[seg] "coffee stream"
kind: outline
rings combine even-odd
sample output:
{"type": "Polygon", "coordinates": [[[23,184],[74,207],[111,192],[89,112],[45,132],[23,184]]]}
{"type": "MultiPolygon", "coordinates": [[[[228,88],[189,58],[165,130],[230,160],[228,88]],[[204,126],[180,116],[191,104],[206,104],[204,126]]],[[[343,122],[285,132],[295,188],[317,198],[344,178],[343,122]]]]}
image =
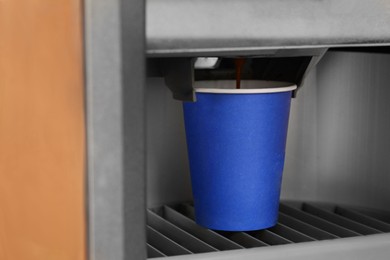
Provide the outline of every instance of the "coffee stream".
{"type": "Polygon", "coordinates": [[[245,59],[243,58],[236,58],[235,61],[236,78],[236,89],[240,89],[241,77],[242,66],[244,65],[245,61],[245,59]]]}

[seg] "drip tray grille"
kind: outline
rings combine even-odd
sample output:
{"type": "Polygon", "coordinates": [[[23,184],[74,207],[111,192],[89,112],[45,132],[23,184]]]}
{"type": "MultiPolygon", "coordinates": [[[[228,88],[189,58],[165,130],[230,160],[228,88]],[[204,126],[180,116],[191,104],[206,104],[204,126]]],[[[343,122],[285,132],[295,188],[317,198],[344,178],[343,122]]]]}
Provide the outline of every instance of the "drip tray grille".
{"type": "Polygon", "coordinates": [[[354,209],[326,204],[289,202],[280,204],[278,225],[265,230],[245,232],[225,232],[209,230],[196,224],[194,220],[194,207],[189,203],[184,203],[173,205],[167,205],[147,211],[147,242],[148,258],[193,254],[229,250],[288,244],[369,235],[390,232],[390,215],[379,211],[354,209]]]}

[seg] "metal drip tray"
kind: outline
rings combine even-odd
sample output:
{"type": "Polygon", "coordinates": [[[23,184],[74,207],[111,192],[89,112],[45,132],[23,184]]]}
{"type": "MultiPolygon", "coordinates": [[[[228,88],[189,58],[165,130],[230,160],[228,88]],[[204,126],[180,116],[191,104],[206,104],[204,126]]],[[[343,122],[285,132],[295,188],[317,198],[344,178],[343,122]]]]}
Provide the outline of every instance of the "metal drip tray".
{"type": "MultiPolygon", "coordinates": [[[[325,204],[287,202],[280,205],[279,214],[279,221],[277,225],[265,230],[246,232],[223,232],[206,229],[196,224],[194,220],[194,207],[189,203],[184,203],[173,205],[167,205],[147,211],[147,246],[149,258],[172,256],[189,255],[222,251],[235,250],[237,254],[244,249],[257,248],[257,253],[261,256],[261,250],[275,246],[288,245],[306,242],[313,244],[319,241],[328,240],[340,240],[352,241],[345,238],[358,237],[377,237],[372,235],[390,232],[390,213],[368,210],[355,209],[348,207],[325,204]]],[[[358,245],[360,240],[352,240],[353,244],[357,241],[358,245]]]]}

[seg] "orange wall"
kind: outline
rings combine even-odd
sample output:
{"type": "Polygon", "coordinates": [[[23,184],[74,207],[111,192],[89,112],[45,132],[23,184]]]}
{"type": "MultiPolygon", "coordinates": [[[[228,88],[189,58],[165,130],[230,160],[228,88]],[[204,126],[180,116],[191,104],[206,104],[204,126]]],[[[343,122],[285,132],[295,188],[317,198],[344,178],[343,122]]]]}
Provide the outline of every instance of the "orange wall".
{"type": "Polygon", "coordinates": [[[69,260],[85,259],[85,229],[84,180],[85,152],[82,55],[81,0],[0,0],[0,260],[7,260],[69,260]]]}

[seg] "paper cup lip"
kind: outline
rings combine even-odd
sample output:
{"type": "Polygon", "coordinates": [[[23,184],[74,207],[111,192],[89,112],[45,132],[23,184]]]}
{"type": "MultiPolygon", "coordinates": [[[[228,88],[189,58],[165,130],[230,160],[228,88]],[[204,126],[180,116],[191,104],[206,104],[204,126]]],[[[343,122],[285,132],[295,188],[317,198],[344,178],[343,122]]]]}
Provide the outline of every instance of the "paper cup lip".
{"type": "Polygon", "coordinates": [[[295,84],[287,82],[272,81],[258,80],[241,80],[241,89],[236,89],[236,80],[209,80],[207,81],[195,81],[194,85],[196,93],[209,93],[232,94],[248,94],[265,93],[269,93],[286,92],[295,90],[297,87],[295,84]]]}

